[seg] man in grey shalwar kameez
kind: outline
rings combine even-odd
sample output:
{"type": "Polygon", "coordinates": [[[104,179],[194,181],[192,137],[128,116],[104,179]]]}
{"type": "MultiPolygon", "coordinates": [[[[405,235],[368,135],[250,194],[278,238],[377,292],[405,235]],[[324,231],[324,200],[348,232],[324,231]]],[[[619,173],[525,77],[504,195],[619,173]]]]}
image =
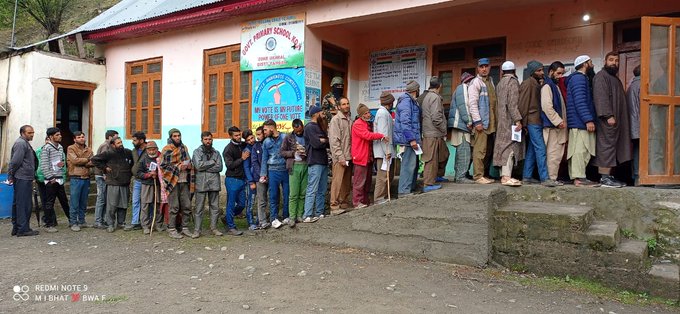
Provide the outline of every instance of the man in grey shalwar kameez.
{"type": "Polygon", "coordinates": [[[97,167],[103,170],[106,174],[107,194],[105,219],[108,225],[107,232],[115,232],[114,220],[117,222],[115,226],[122,228],[124,224],[129,200],[130,189],[129,188],[132,175],[133,158],[131,150],[124,148],[121,138],[116,137],[111,140],[113,149],[106,151],[91,158],[91,162],[97,167]]]}
{"type": "Polygon", "coordinates": [[[596,151],[595,164],[602,177],[600,182],[603,187],[621,187],[626,185],[615,179],[611,174],[611,169],[622,163],[632,159],[631,152],[630,117],[626,97],[622,83],[617,76],[619,63],[618,53],[610,52],[605,56],[605,67],[593,78],[593,98],[597,116],[596,151]]]}

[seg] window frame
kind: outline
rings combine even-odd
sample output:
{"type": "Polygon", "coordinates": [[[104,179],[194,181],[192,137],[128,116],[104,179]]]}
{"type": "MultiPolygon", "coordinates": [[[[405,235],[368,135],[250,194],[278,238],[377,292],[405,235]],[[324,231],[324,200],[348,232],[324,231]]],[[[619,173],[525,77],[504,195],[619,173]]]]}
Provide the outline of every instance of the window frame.
{"type": "Polygon", "coordinates": [[[227,129],[234,125],[238,126],[241,130],[250,129],[252,124],[252,119],[251,115],[252,107],[252,87],[251,83],[252,71],[241,71],[240,66],[240,44],[214,48],[204,50],[203,65],[203,83],[202,130],[208,130],[212,133],[214,138],[221,139],[230,139],[227,129]],[[231,80],[231,99],[225,99],[225,74],[232,73],[231,80]],[[210,65],[210,56],[221,54],[225,52],[226,56],[225,63],[220,64],[210,65]],[[211,97],[211,83],[210,79],[214,74],[216,78],[216,89],[214,92],[214,101],[211,97]],[[226,115],[224,109],[226,105],[231,105],[231,120],[228,122],[224,120],[226,115]],[[211,128],[211,118],[210,111],[211,107],[215,107],[215,129],[211,128]],[[241,125],[241,120],[242,114],[247,115],[247,125],[241,125]],[[247,109],[245,113],[241,113],[241,105],[247,102],[247,109]],[[247,86],[246,90],[242,90],[242,82],[243,78],[247,82],[247,86]],[[239,59],[235,60],[233,57],[238,55],[239,59]]]}
{"type": "Polygon", "coordinates": [[[162,89],[163,57],[156,57],[148,59],[126,62],[125,83],[125,133],[126,139],[130,139],[135,132],[140,131],[144,132],[148,139],[161,139],[162,129],[162,89]],[[142,86],[145,81],[148,85],[147,94],[147,106],[142,108],[142,86]],[[154,94],[155,90],[154,85],[154,81],[159,81],[159,100],[158,105],[154,105],[154,94]],[[141,114],[142,110],[147,110],[147,129],[141,129],[143,123],[141,114]],[[160,70],[156,72],[148,73],[149,65],[160,63],[160,70]],[[135,91],[135,108],[132,107],[132,84],[138,84],[135,91]],[[142,74],[132,74],[132,69],[142,65],[142,74]],[[132,128],[132,111],[135,111],[135,129],[132,128]],[[154,117],[154,110],[159,110],[159,115],[157,122],[154,117]],[[154,132],[154,125],[156,121],[159,126],[157,132],[154,132]]]}

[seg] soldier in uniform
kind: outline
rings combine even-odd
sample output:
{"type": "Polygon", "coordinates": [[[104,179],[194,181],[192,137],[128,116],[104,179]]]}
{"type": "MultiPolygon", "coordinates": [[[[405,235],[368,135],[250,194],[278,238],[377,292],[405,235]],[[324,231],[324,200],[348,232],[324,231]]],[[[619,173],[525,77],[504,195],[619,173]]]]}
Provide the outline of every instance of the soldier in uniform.
{"type": "Polygon", "coordinates": [[[330,122],[333,116],[338,112],[336,107],[340,98],[344,96],[344,85],[343,78],[339,76],[335,76],[331,82],[331,91],[324,96],[323,98],[321,107],[326,117],[326,121],[330,122]]]}

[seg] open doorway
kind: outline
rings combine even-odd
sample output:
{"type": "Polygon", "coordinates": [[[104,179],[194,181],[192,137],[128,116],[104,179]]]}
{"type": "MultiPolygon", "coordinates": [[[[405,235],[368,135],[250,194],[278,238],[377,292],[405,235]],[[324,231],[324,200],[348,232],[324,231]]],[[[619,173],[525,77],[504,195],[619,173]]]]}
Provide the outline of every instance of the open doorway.
{"type": "Polygon", "coordinates": [[[52,79],[52,83],[55,89],[54,100],[54,126],[60,129],[62,136],[62,141],[61,145],[66,148],[74,143],[73,133],[77,131],[81,131],[85,133],[90,144],[92,137],[92,127],[91,123],[92,119],[92,94],[97,85],[85,82],[68,81],[52,79]]]}
{"type": "Polygon", "coordinates": [[[331,91],[330,83],[333,77],[338,76],[343,78],[345,85],[345,93],[347,93],[347,85],[348,81],[347,77],[348,69],[348,51],[340,47],[324,42],[322,44],[322,80],[321,93],[322,97],[331,91]]]}

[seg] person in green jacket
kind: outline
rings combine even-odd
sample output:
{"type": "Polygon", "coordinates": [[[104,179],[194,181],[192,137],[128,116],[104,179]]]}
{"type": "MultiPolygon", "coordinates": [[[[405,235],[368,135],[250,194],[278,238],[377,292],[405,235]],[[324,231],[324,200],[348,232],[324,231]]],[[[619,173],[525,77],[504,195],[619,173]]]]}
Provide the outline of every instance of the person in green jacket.
{"type": "MultiPolygon", "coordinates": [[[[37,167],[35,175],[39,193],[41,206],[41,210],[44,212],[45,208],[44,208],[46,197],[46,192],[45,177],[40,167],[37,167]]],[[[64,211],[66,217],[69,218],[69,208],[70,210],[69,204],[62,199],[58,198],[63,211],[64,211]]],[[[44,146],[44,145],[36,150],[37,164],[40,164],[40,155],[44,146]]],[[[63,177],[67,179],[67,168],[66,163],[63,168],[63,177]]],[[[45,145],[50,140],[47,136],[45,139],[45,145]]],[[[44,214],[42,218],[43,219],[42,223],[45,224],[44,214]]],[[[65,153],[63,157],[66,161],[66,157],[65,153]]]]}

